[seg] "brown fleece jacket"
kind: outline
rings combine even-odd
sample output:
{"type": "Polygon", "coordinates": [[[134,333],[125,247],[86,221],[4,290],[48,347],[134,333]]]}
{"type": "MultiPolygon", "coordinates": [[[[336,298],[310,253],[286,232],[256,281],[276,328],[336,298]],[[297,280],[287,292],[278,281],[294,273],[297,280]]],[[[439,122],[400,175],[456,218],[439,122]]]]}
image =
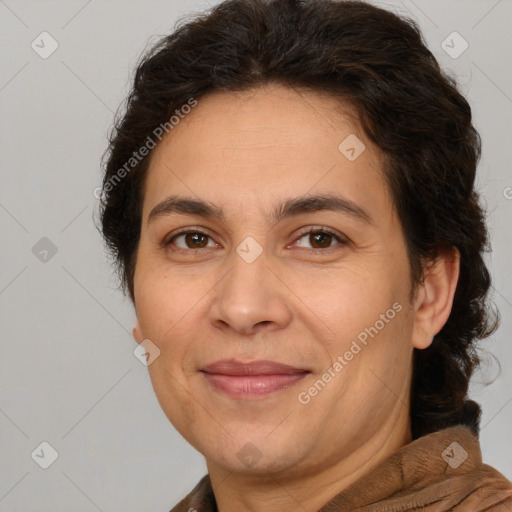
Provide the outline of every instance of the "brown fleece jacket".
{"type": "MultiPolygon", "coordinates": [[[[483,464],[479,441],[467,426],[459,425],[423,436],[402,447],[323,506],[318,512],[395,512],[412,511],[439,512],[451,511],[462,512],[512,512],[512,483],[493,467],[483,464]]],[[[218,512],[209,476],[205,475],[189,495],[173,508],[170,512],[218,512]]]]}

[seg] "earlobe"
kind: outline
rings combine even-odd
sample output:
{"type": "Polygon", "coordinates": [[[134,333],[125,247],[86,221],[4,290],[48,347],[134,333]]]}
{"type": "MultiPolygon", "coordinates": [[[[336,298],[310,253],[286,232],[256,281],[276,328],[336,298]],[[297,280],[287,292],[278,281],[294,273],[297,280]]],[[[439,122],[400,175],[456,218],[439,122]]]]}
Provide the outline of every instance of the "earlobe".
{"type": "Polygon", "coordinates": [[[138,321],[137,320],[132,330],[132,335],[135,341],[139,344],[145,339],[143,338],[141,330],[140,325],[138,321]]]}
{"type": "Polygon", "coordinates": [[[415,348],[424,349],[430,346],[435,335],[442,329],[449,317],[451,310],[459,276],[460,262],[460,252],[454,247],[452,250],[442,252],[435,261],[425,268],[423,281],[417,291],[414,307],[415,314],[412,343],[415,348]]]}

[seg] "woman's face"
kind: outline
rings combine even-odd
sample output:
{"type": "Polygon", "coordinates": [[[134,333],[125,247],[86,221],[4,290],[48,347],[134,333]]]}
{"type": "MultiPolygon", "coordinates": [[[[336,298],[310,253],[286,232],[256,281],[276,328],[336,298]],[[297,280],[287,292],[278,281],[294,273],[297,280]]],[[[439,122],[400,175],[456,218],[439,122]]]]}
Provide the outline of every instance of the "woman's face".
{"type": "Polygon", "coordinates": [[[267,86],[242,93],[217,93],[200,99],[197,106],[154,149],[147,177],[134,286],[137,321],[133,334],[138,342],[148,338],[161,352],[149,366],[152,383],[162,409],[180,433],[213,464],[235,472],[303,474],[355,454],[364,446],[400,425],[408,430],[408,404],[415,323],[414,308],[410,302],[410,270],[403,234],[383,175],[379,153],[348,115],[339,111],[339,102],[312,92],[298,92],[282,86],[267,86]],[[191,204],[165,202],[169,197],[207,203],[212,211],[191,204]],[[314,196],[327,196],[336,201],[303,201],[314,196]]]}

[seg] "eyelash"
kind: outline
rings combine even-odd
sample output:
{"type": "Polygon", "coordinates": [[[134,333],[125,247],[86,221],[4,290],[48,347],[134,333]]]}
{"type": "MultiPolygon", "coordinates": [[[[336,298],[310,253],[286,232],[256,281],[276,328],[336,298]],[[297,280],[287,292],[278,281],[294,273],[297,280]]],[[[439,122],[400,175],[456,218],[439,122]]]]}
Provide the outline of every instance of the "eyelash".
{"type": "MultiPolygon", "coordinates": [[[[346,245],[350,242],[338,233],[328,228],[320,227],[322,228],[311,228],[301,234],[296,238],[295,242],[308,235],[319,234],[326,234],[331,236],[337,240],[342,247],[346,245]]],[[[204,235],[211,239],[212,237],[202,231],[188,228],[184,228],[183,230],[179,231],[163,242],[162,246],[167,247],[171,245],[175,239],[182,235],[193,234],[199,234],[204,235]]],[[[195,249],[191,248],[184,249],[180,247],[176,247],[172,250],[186,252],[199,251],[206,248],[199,248],[195,249]]],[[[312,250],[316,252],[322,251],[328,251],[336,248],[336,245],[325,248],[314,248],[310,249],[306,248],[308,250],[312,250]]]]}

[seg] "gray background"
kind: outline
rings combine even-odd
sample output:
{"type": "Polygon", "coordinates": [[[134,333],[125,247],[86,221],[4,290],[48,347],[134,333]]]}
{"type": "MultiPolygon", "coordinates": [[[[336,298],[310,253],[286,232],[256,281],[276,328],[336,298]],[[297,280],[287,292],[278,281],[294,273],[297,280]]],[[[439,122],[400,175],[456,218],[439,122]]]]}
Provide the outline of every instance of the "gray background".
{"type": "MultiPolygon", "coordinates": [[[[127,94],[134,64],[146,46],[171,30],[179,16],[209,7],[206,1],[0,0],[0,45],[2,52],[0,75],[0,163],[1,169],[0,202],[0,318],[2,351],[0,381],[0,511],[168,511],[206,472],[202,458],[176,433],[157,404],[145,366],[132,354],[136,346],[130,334],[135,317],[130,302],[118,292],[92,216],[98,204],[92,192],[100,183],[100,163],[115,110],[127,94]],[[53,54],[44,60],[30,45],[46,30],[60,45],[53,54]],[[45,440],[58,452],[58,459],[44,470],[33,460],[49,460],[50,450],[32,452],[45,440]]],[[[501,375],[489,355],[472,383],[472,397],[483,405],[481,443],[484,460],[512,479],[512,449],[510,437],[512,421],[512,347],[508,336],[512,326],[512,276],[510,272],[512,192],[510,129],[512,125],[511,1],[397,0],[377,3],[418,20],[428,44],[444,68],[455,75],[473,107],[475,124],[483,138],[483,156],[479,169],[479,184],[488,208],[493,250],[489,263],[495,282],[494,297],[503,317],[500,330],[484,345],[502,364],[501,375]],[[455,30],[470,44],[467,50],[456,58],[447,54],[441,44],[455,30]],[[487,388],[482,383],[494,379],[487,388]]],[[[461,40],[448,40],[453,52],[461,50],[461,40]]]]}

